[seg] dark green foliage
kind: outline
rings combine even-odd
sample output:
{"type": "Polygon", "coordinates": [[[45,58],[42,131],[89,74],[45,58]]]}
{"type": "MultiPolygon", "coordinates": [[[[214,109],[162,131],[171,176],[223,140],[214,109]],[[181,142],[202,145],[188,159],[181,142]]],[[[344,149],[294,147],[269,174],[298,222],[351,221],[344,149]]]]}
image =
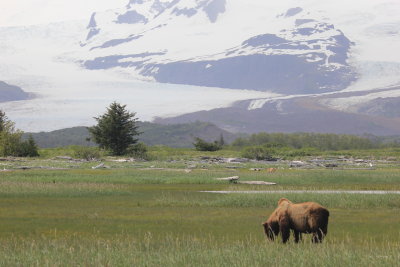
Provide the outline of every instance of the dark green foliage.
{"type": "Polygon", "coordinates": [[[4,128],[5,128],[5,124],[7,120],[6,114],[1,110],[0,111],[0,132],[3,132],[4,128]]]}
{"type": "Polygon", "coordinates": [[[20,144],[18,150],[18,155],[16,156],[29,157],[35,157],[39,156],[38,149],[38,148],[32,136],[29,136],[28,140],[27,140],[20,142],[20,144]]]}
{"type": "Polygon", "coordinates": [[[140,138],[141,141],[150,146],[159,145],[166,145],[166,146],[182,148],[187,147],[192,147],[194,136],[209,141],[218,136],[223,135],[223,139],[224,145],[231,142],[240,135],[231,133],[222,129],[211,123],[197,121],[192,123],[188,123],[164,125],[155,123],[145,122],[140,122],[140,129],[144,133],[140,138]]]}
{"type": "Polygon", "coordinates": [[[208,142],[198,137],[195,137],[195,142],[192,144],[194,145],[196,150],[199,151],[217,151],[222,149],[225,144],[225,139],[224,141],[223,133],[220,133],[220,135],[219,139],[212,142],[208,142]]]}
{"type": "Polygon", "coordinates": [[[81,146],[77,146],[73,148],[74,152],[73,156],[77,158],[88,160],[91,160],[100,159],[102,155],[98,148],[94,147],[81,146]]]}
{"type": "Polygon", "coordinates": [[[129,146],[134,144],[139,140],[134,137],[140,134],[138,131],[136,114],[130,112],[125,109],[126,105],[122,105],[118,103],[114,102],[107,108],[107,112],[99,117],[95,117],[98,123],[96,126],[90,127],[88,129],[95,143],[99,144],[100,147],[110,151],[111,155],[124,155],[126,152],[129,146]]]}
{"type": "Polygon", "coordinates": [[[196,150],[199,151],[216,151],[221,149],[222,147],[218,141],[211,142],[207,142],[200,138],[196,137],[195,140],[196,141],[192,144],[194,145],[196,150]]]}
{"type": "Polygon", "coordinates": [[[9,120],[4,112],[0,110],[0,156],[30,157],[39,156],[37,146],[32,136],[29,137],[28,140],[22,141],[21,139],[22,135],[22,131],[15,129],[14,122],[9,120]]]}
{"type": "Polygon", "coordinates": [[[325,134],[309,133],[295,133],[291,134],[277,133],[261,133],[257,134],[254,134],[247,138],[240,138],[235,140],[231,145],[239,147],[250,146],[256,146],[268,144],[278,144],[284,147],[289,147],[297,149],[310,148],[316,148],[322,151],[333,150],[333,151],[355,149],[370,149],[379,147],[379,145],[366,138],[352,135],[325,134]]]}
{"type": "Polygon", "coordinates": [[[130,145],[127,150],[127,152],[126,154],[135,158],[138,159],[148,160],[149,158],[148,154],[147,153],[148,150],[146,145],[145,144],[140,142],[133,145],[130,145]]]}
{"type": "Polygon", "coordinates": [[[382,147],[380,148],[400,147],[400,136],[377,136],[369,134],[364,134],[362,137],[366,138],[371,141],[371,142],[377,146],[382,147]]]}
{"type": "Polygon", "coordinates": [[[247,148],[243,151],[242,156],[246,158],[260,160],[265,160],[272,161],[277,159],[274,156],[275,151],[273,149],[265,147],[257,146],[255,147],[249,147],[247,148]]]}
{"type": "Polygon", "coordinates": [[[19,152],[21,135],[21,132],[15,129],[14,124],[14,123],[7,118],[4,112],[0,115],[2,116],[1,122],[2,121],[0,136],[0,155],[5,156],[18,156],[19,152]]]}
{"type": "Polygon", "coordinates": [[[278,156],[285,159],[288,158],[299,158],[307,156],[311,156],[318,155],[318,150],[314,148],[306,148],[296,149],[285,147],[287,148],[281,149],[279,150],[279,154],[278,156]]]}
{"type": "Polygon", "coordinates": [[[219,144],[222,148],[225,144],[225,141],[222,133],[221,132],[220,139],[218,141],[219,144]]]}
{"type": "Polygon", "coordinates": [[[25,140],[28,139],[29,135],[32,135],[39,147],[44,148],[48,148],[63,147],[72,145],[83,146],[97,146],[94,142],[90,141],[90,135],[88,131],[87,127],[80,126],[82,127],[76,127],[57,130],[49,132],[29,133],[24,133],[22,138],[25,140]]]}
{"type": "MultiPolygon", "coordinates": [[[[136,125],[139,126],[140,131],[144,133],[139,136],[139,141],[149,146],[162,145],[180,148],[189,148],[193,146],[193,136],[196,136],[205,140],[211,140],[216,136],[221,135],[223,139],[224,145],[233,141],[240,135],[231,133],[219,128],[213,124],[202,122],[197,122],[182,124],[163,125],[150,122],[142,122],[138,121],[136,125]]],[[[72,145],[87,146],[97,146],[94,142],[87,140],[90,136],[87,127],[80,126],[78,127],[68,128],[49,132],[29,133],[23,134],[23,139],[27,139],[31,133],[39,147],[44,148],[51,148],[68,146],[72,145]]]]}

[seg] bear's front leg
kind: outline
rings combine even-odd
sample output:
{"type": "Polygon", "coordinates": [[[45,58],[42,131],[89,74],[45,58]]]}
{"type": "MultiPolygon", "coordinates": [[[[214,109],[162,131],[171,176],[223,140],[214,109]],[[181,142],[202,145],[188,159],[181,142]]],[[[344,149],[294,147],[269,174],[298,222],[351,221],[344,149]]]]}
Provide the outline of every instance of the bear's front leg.
{"type": "Polygon", "coordinates": [[[290,229],[288,220],[285,218],[283,218],[279,220],[279,228],[282,236],[282,240],[284,244],[285,243],[289,240],[290,234],[290,229]]]}
{"type": "Polygon", "coordinates": [[[295,243],[297,243],[302,240],[302,235],[299,231],[295,230],[294,231],[295,243]]]}

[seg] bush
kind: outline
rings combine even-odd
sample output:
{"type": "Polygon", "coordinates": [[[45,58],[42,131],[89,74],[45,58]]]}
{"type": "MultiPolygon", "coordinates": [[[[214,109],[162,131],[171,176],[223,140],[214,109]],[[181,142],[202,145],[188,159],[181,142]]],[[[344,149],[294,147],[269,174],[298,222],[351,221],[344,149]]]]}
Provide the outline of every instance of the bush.
{"type": "Polygon", "coordinates": [[[310,148],[294,149],[286,148],[279,151],[279,155],[284,158],[295,158],[309,156],[313,156],[318,155],[319,151],[319,150],[314,148],[310,148]]]}
{"type": "Polygon", "coordinates": [[[212,142],[210,143],[203,140],[199,138],[195,138],[195,143],[192,144],[195,146],[196,151],[216,151],[222,149],[222,145],[217,141],[212,142]]]}
{"type": "Polygon", "coordinates": [[[90,161],[91,160],[100,159],[102,155],[102,154],[99,149],[100,148],[94,147],[88,147],[82,146],[78,146],[73,148],[73,157],[83,159],[90,161]]]}
{"type": "Polygon", "coordinates": [[[266,160],[271,161],[278,160],[273,156],[274,152],[275,151],[269,148],[258,146],[255,147],[249,147],[244,150],[242,154],[243,157],[251,159],[262,160],[266,160]]]}
{"type": "Polygon", "coordinates": [[[19,142],[17,150],[17,156],[26,157],[35,157],[39,156],[38,149],[38,148],[32,136],[30,135],[28,140],[20,142],[19,142]]]}
{"type": "Polygon", "coordinates": [[[138,159],[148,160],[149,157],[147,153],[148,150],[146,145],[143,143],[137,143],[133,145],[131,145],[129,146],[126,153],[129,156],[131,156],[138,159]]]}
{"type": "Polygon", "coordinates": [[[39,156],[38,149],[34,140],[31,135],[28,140],[24,141],[21,140],[23,132],[19,130],[15,129],[15,123],[9,120],[4,112],[0,110],[0,156],[8,156],[25,157],[29,156],[30,157],[39,156]]]}
{"type": "Polygon", "coordinates": [[[248,146],[264,146],[267,144],[274,145],[279,145],[296,149],[300,149],[312,147],[322,151],[335,150],[364,149],[372,149],[383,145],[378,143],[380,141],[373,142],[367,138],[352,135],[336,134],[308,133],[258,133],[245,138],[236,139],[231,145],[239,147],[248,146]]]}

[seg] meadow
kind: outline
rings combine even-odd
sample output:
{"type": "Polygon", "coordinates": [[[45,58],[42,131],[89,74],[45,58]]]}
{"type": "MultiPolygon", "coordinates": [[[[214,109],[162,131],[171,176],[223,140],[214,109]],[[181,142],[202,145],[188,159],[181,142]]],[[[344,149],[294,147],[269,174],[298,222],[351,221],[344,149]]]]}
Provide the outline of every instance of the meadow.
{"type": "Polygon", "coordinates": [[[379,195],[355,194],[280,193],[260,194],[217,194],[200,192],[220,190],[234,191],[255,190],[380,190],[391,191],[400,190],[400,166],[397,162],[378,164],[371,170],[315,168],[311,169],[290,168],[286,163],[274,163],[252,162],[240,164],[216,164],[187,159],[166,161],[134,162],[120,162],[105,160],[106,169],[91,169],[99,162],[79,162],[47,159],[43,158],[34,160],[20,160],[2,163],[1,168],[10,170],[0,172],[0,266],[339,266],[397,266],[400,259],[400,195],[392,193],[379,195]],[[323,244],[311,244],[310,237],[305,235],[301,244],[272,242],[266,241],[261,225],[273,210],[280,197],[285,197],[295,202],[316,201],[328,208],[331,215],[326,239],[323,244]],[[241,181],[256,180],[276,182],[274,186],[232,184],[215,178],[239,175],[241,181]],[[273,173],[249,170],[256,167],[263,168],[276,167],[277,171],[273,173]],[[22,170],[20,166],[27,166],[33,169],[22,170]],[[44,169],[44,165],[56,169],[44,169]]]}

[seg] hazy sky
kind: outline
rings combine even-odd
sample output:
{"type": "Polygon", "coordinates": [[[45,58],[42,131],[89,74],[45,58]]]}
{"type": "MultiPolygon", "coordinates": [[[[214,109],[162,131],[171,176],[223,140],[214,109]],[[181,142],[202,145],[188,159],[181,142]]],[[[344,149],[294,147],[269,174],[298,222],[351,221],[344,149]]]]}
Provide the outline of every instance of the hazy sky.
{"type": "Polygon", "coordinates": [[[108,9],[122,7],[127,4],[130,0],[0,0],[0,26],[15,26],[40,24],[67,20],[84,19],[90,19],[91,12],[102,11],[108,9]]]}

